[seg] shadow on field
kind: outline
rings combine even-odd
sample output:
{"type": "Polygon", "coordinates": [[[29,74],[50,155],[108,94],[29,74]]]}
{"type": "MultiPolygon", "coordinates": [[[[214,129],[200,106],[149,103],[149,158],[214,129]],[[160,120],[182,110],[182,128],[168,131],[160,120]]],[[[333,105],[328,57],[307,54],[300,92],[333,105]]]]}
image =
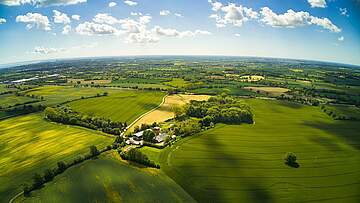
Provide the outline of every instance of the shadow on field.
{"type": "MultiPolygon", "coordinates": [[[[314,122],[310,122],[304,123],[304,124],[313,128],[316,128],[321,130],[329,134],[335,135],[339,138],[343,139],[349,145],[359,150],[360,150],[360,122],[358,121],[337,121],[334,123],[314,122]]],[[[312,140],[315,141],[329,148],[334,150],[339,148],[338,144],[330,139],[325,138],[319,138],[321,139],[316,139],[312,140]]]]}
{"type": "Polygon", "coordinates": [[[192,166],[192,162],[197,161],[197,166],[201,160],[197,159],[190,160],[176,168],[180,168],[182,175],[183,176],[180,180],[176,180],[193,198],[199,202],[240,202],[245,201],[249,202],[262,203],[272,202],[272,198],[271,195],[266,188],[264,188],[257,184],[256,180],[242,179],[242,169],[238,169],[242,164],[239,160],[238,155],[234,155],[230,153],[226,153],[226,146],[217,141],[215,136],[211,135],[206,137],[205,147],[208,152],[206,159],[209,163],[203,166],[202,170],[192,166]],[[229,168],[231,175],[237,169],[235,177],[230,176],[224,171],[215,167],[220,165],[225,168],[229,168]],[[211,174],[217,174],[212,176],[205,172],[211,172],[211,174]]]}

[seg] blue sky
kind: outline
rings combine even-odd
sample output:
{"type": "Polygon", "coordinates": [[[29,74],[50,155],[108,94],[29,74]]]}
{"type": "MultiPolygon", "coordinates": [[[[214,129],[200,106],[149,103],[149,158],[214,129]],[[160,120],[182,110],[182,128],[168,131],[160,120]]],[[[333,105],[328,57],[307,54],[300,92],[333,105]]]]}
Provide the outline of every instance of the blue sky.
{"type": "Polygon", "coordinates": [[[223,0],[119,0],[0,0],[0,64],[24,61],[63,58],[100,56],[143,55],[222,55],[274,57],[319,60],[360,65],[360,12],[359,1],[355,0],[235,0],[231,1],[223,0]]]}

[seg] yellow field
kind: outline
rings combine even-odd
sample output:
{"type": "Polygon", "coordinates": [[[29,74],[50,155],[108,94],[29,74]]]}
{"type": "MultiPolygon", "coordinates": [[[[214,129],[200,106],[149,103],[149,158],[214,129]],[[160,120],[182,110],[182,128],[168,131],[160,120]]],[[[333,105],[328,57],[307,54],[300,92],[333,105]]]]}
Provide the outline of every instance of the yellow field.
{"type": "Polygon", "coordinates": [[[160,123],[165,121],[174,117],[174,114],[172,108],[175,106],[180,106],[184,105],[188,103],[192,100],[201,101],[207,100],[211,97],[208,95],[192,95],[179,94],[175,95],[171,95],[166,97],[164,103],[160,105],[160,107],[155,110],[144,116],[139,120],[130,128],[130,133],[136,125],[137,126],[138,126],[142,124],[151,124],[154,122],[160,123]]]}
{"type": "Polygon", "coordinates": [[[269,93],[271,95],[276,96],[280,96],[280,95],[285,93],[289,91],[290,90],[286,88],[274,87],[247,87],[243,88],[246,89],[256,92],[256,91],[260,91],[262,93],[269,93]]]}
{"type": "Polygon", "coordinates": [[[250,75],[246,76],[242,76],[239,78],[243,81],[254,82],[259,81],[265,79],[265,77],[261,76],[253,75],[250,75]]]}

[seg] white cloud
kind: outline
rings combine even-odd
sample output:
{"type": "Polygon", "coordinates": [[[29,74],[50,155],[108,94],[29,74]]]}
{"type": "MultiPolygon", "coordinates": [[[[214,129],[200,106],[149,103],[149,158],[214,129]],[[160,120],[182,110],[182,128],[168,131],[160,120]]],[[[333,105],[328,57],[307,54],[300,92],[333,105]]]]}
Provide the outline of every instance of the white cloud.
{"type": "Polygon", "coordinates": [[[141,16],[144,15],[140,12],[131,12],[130,15],[133,16],[141,16]]]}
{"type": "Polygon", "coordinates": [[[126,0],[123,2],[129,6],[136,6],[138,3],[134,1],[128,0],[126,0]]]}
{"type": "Polygon", "coordinates": [[[47,16],[44,16],[38,13],[28,13],[25,15],[20,15],[16,17],[16,22],[27,23],[27,26],[26,24],[27,29],[31,29],[35,26],[39,29],[47,30],[45,31],[51,30],[49,21],[47,16]]]}
{"type": "Polygon", "coordinates": [[[65,35],[69,34],[70,30],[71,32],[71,26],[69,25],[65,25],[67,26],[64,26],[62,33],[63,34],[65,35]]]}
{"type": "Polygon", "coordinates": [[[348,8],[339,8],[340,12],[340,14],[344,16],[349,17],[349,15],[347,9],[348,8]]]}
{"type": "Polygon", "coordinates": [[[70,24],[71,22],[70,18],[67,15],[67,14],[60,12],[56,10],[53,10],[54,16],[53,15],[54,21],[54,23],[63,24],[70,24]]]}
{"type": "Polygon", "coordinates": [[[120,34],[120,31],[114,27],[111,26],[106,24],[101,24],[90,22],[85,22],[80,24],[75,28],[76,32],[81,35],[90,35],[88,36],[95,35],[116,35],[120,34]]]}
{"type": "Polygon", "coordinates": [[[6,19],[2,18],[0,18],[0,25],[3,24],[7,22],[6,19]]]}
{"type": "Polygon", "coordinates": [[[178,13],[174,13],[175,16],[178,17],[184,17],[182,14],[178,13]]]}
{"type": "Polygon", "coordinates": [[[40,54],[44,55],[53,54],[66,51],[66,49],[62,48],[46,48],[42,46],[38,46],[34,48],[33,53],[36,54],[40,54]]]}
{"type": "Polygon", "coordinates": [[[152,30],[156,35],[160,36],[173,37],[177,37],[181,38],[186,37],[193,37],[197,35],[211,35],[211,33],[207,31],[200,30],[192,31],[182,31],[182,32],[175,29],[167,28],[163,28],[159,26],[155,26],[152,30]]]}
{"type": "Polygon", "coordinates": [[[107,5],[110,7],[114,7],[118,4],[115,2],[111,2],[107,5]]]}
{"type": "Polygon", "coordinates": [[[80,20],[80,15],[72,15],[71,18],[78,21],[80,20]]]}
{"type": "Polygon", "coordinates": [[[238,33],[235,34],[236,37],[240,37],[241,35],[238,33]]]}
{"type": "Polygon", "coordinates": [[[345,38],[342,36],[338,38],[338,41],[344,41],[345,38]]]}
{"type": "Polygon", "coordinates": [[[243,25],[243,23],[251,19],[257,19],[258,17],[258,13],[254,11],[250,8],[244,7],[241,5],[237,5],[233,3],[230,3],[226,6],[225,6],[218,2],[209,1],[209,3],[213,6],[212,10],[217,11],[217,13],[215,14],[210,15],[210,19],[211,18],[215,19],[217,28],[218,27],[224,27],[229,24],[235,26],[239,27],[243,25]]]}
{"type": "Polygon", "coordinates": [[[313,8],[325,8],[326,6],[326,0],[308,0],[308,2],[311,6],[313,8]]]}
{"type": "Polygon", "coordinates": [[[161,10],[160,13],[161,16],[166,16],[172,13],[168,10],[161,10]]]}
{"type": "Polygon", "coordinates": [[[341,29],[339,28],[335,25],[327,18],[320,18],[312,16],[307,12],[302,11],[298,12],[296,12],[290,9],[286,13],[282,14],[278,14],[274,13],[271,9],[267,7],[263,7],[260,12],[262,16],[261,21],[270,26],[275,27],[280,27],[293,28],[301,26],[310,25],[316,25],[328,30],[332,32],[337,32],[335,33],[341,32],[341,29]]]}
{"type": "Polygon", "coordinates": [[[210,0],[207,1],[211,4],[212,8],[212,10],[216,12],[217,11],[218,11],[222,8],[223,4],[219,2],[210,0]]]}
{"type": "Polygon", "coordinates": [[[0,4],[6,5],[9,6],[18,6],[26,4],[29,4],[40,7],[43,6],[59,6],[68,5],[72,5],[80,3],[84,3],[88,0],[0,0],[0,4]]]}
{"type": "Polygon", "coordinates": [[[113,25],[119,23],[119,20],[106,13],[100,13],[96,15],[93,19],[94,22],[101,24],[108,24],[113,25]]]}

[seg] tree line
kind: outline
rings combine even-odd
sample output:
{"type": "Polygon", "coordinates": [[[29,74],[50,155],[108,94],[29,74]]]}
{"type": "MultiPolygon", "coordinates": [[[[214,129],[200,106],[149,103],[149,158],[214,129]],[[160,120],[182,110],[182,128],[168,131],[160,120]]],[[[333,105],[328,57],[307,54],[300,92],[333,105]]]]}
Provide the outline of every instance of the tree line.
{"type": "Polygon", "coordinates": [[[116,135],[120,135],[122,131],[126,129],[127,125],[126,122],[124,123],[116,121],[112,121],[108,119],[92,116],[84,115],[74,111],[71,108],[64,106],[60,107],[47,107],[44,112],[45,114],[45,118],[51,121],[66,124],[75,125],[88,128],[95,130],[99,130],[105,133],[116,135]]]}
{"type": "Polygon", "coordinates": [[[131,161],[147,166],[154,168],[160,168],[160,165],[156,164],[152,161],[144,154],[142,152],[135,148],[133,148],[125,152],[123,151],[119,152],[120,155],[122,159],[131,161]]]}

